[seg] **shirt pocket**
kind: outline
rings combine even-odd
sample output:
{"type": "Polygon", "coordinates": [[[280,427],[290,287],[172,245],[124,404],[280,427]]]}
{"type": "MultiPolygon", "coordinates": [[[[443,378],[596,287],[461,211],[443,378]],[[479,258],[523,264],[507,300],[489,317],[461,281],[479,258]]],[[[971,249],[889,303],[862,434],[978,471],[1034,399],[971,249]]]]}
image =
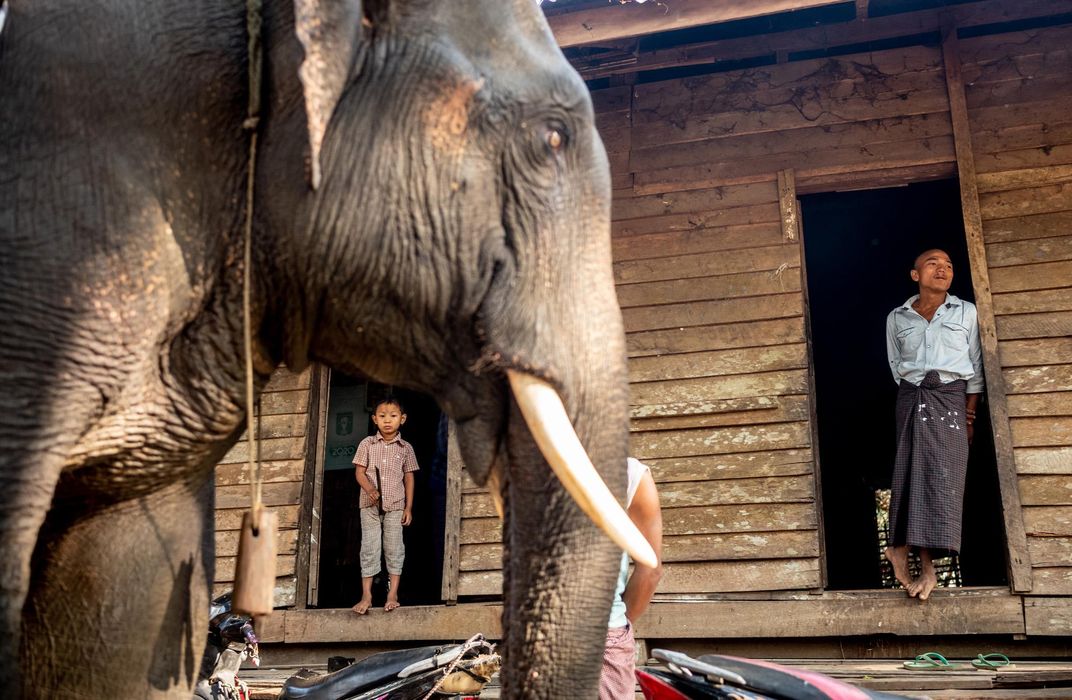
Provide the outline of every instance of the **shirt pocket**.
{"type": "Polygon", "coordinates": [[[951,322],[942,322],[941,343],[945,349],[959,354],[968,352],[968,328],[959,323],[951,322]]]}
{"type": "Polygon", "coordinates": [[[902,357],[912,356],[916,354],[923,340],[924,333],[921,328],[914,326],[910,326],[898,330],[896,334],[896,339],[901,352],[902,357]]]}

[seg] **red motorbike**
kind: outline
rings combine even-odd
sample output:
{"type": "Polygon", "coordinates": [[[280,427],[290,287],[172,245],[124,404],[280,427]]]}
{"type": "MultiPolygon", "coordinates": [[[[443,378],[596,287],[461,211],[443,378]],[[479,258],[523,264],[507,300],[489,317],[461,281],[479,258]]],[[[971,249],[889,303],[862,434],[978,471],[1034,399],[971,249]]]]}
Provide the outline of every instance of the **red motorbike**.
{"type": "Polygon", "coordinates": [[[908,700],[903,696],[889,694],[859,688],[819,673],[791,668],[768,662],[721,655],[705,655],[695,659],[679,652],[656,649],[651,654],[666,665],[666,669],[636,669],[636,675],[646,700],[690,700],[711,698],[729,700],[908,700]]]}

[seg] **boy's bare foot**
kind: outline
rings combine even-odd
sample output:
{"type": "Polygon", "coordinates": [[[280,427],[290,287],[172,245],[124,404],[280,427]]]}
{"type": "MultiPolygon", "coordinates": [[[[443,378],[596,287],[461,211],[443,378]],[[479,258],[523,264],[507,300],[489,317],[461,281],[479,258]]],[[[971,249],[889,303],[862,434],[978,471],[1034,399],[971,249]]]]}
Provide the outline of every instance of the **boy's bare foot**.
{"type": "Polygon", "coordinates": [[[367,613],[370,608],[372,603],[371,599],[362,598],[356,605],[351,608],[353,612],[359,615],[363,615],[367,613]]]}
{"type": "Polygon", "coordinates": [[[400,603],[396,600],[388,598],[385,603],[384,608],[385,612],[389,612],[399,607],[400,607],[400,603]]]}
{"type": "Polygon", "coordinates": [[[888,546],[883,553],[892,565],[895,577],[900,584],[905,588],[909,590],[909,595],[914,595],[911,590],[912,580],[909,574],[908,563],[907,547],[903,546],[899,547],[888,546]]]}

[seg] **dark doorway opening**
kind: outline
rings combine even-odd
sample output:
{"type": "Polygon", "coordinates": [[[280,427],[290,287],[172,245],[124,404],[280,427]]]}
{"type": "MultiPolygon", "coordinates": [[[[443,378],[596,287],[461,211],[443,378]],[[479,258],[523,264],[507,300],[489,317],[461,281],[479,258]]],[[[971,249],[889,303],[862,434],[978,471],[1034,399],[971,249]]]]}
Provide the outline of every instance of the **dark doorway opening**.
{"type": "MultiPolygon", "coordinates": [[[[445,512],[446,472],[446,420],[434,400],[428,395],[332,372],[330,382],[324,452],[324,470],[317,605],[322,608],[351,607],[361,596],[361,574],[359,557],[361,538],[359,492],[352,460],[359,442],[376,431],[370,415],[378,401],[388,396],[398,398],[408,417],[400,432],[403,438],[413,446],[420,469],[415,474],[415,488],[412,524],[404,529],[406,552],[398,598],[402,605],[440,604],[445,512]]],[[[381,563],[381,573],[373,582],[373,605],[382,607],[386,594],[386,570],[381,563]]]]}
{"type": "MultiPolygon", "coordinates": [[[[830,589],[882,588],[884,580],[880,538],[881,515],[877,503],[890,484],[895,447],[894,403],[897,388],[888,368],[885,347],[885,320],[888,312],[918,291],[908,275],[916,255],[927,248],[941,248],[950,255],[955,270],[951,294],[974,302],[957,182],[953,180],[914,184],[905,187],[813,195],[801,197],[808,298],[816,389],[816,406],[828,583],[830,589]]],[[[981,403],[969,462],[965,498],[962,548],[958,562],[943,562],[948,570],[956,570],[955,584],[971,586],[1006,584],[1006,550],[991,427],[985,405],[981,403]]]]}

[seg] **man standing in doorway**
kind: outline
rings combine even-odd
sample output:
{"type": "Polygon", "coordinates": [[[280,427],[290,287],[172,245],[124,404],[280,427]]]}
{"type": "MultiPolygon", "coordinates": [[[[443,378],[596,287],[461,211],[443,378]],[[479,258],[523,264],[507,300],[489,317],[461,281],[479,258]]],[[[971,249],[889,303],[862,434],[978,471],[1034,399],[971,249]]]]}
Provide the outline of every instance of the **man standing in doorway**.
{"type": "Polygon", "coordinates": [[[933,560],[959,552],[966,471],[977,403],[984,386],[976,306],[949,293],[954,271],[949,257],[943,250],[931,249],[919,254],[909,275],[918,285],[919,292],[889,314],[886,326],[886,343],[890,369],[899,387],[896,405],[897,451],[894,465],[890,509],[890,545],[885,551],[897,578],[910,595],[926,601],[937,583],[933,560]],[[907,562],[909,547],[918,549],[922,570],[919,578],[910,579],[907,562]]]}

